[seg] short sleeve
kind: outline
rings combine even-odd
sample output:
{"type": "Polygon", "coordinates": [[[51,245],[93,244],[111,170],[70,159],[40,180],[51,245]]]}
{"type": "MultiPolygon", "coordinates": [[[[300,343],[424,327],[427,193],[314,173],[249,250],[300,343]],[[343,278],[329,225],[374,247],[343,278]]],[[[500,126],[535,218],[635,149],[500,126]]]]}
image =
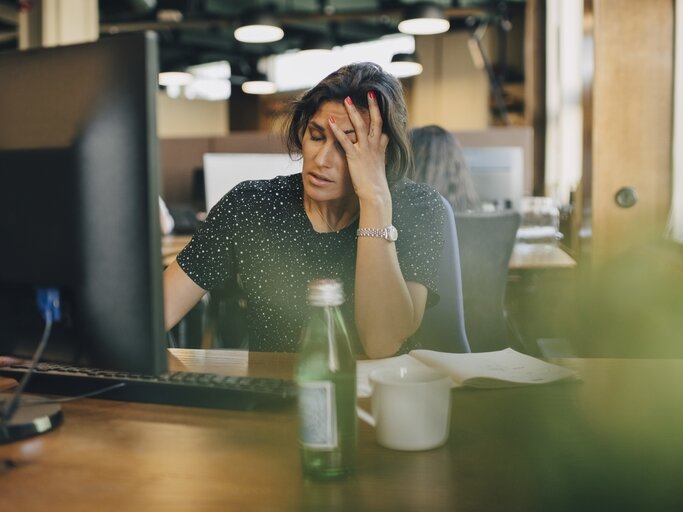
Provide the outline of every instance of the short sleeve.
{"type": "Polygon", "coordinates": [[[206,220],[201,226],[184,249],[178,254],[177,261],[182,270],[198,285],[205,290],[214,289],[222,285],[236,274],[234,251],[235,234],[240,227],[238,213],[245,200],[243,188],[238,185],[225,195],[211,210],[206,220]]]}
{"type": "Polygon", "coordinates": [[[407,181],[395,192],[393,201],[394,209],[394,223],[400,233],[396,245],[398,259],[403,276],[406,282],[417,282],[424,285],[428,290],[428,306],[438,303],[438,273],[444,240],[443,233],[446,211],[439,195],[436,191],[427,185],[407,181]]]}

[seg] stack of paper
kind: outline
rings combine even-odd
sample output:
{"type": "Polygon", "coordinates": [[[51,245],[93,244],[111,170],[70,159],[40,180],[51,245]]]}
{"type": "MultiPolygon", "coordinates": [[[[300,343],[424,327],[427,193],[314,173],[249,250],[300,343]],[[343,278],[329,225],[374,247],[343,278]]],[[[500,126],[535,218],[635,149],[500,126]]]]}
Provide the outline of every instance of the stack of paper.
{"type": "Polygon", "coordinates": [[[371,392],[369,376],[372,371],[382,368],[399,368],[430,367],[452,377],[454,387],[494,388],[534,385],[578,378],[575,371],[523,354],[509,348],[500,351],[477,353],[466,353],[460,354],[439,352],[428,350],[413,350],[408,354],[384,359],[359,361],[357,367],[357,388],[358,396],[370,396],[371,392]]]}

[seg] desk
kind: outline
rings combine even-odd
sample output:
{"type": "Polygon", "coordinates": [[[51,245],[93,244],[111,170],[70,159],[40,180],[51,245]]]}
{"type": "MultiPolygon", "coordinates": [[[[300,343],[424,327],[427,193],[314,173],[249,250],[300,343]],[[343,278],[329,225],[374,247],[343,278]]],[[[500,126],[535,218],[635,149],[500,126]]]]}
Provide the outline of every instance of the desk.
{"type": "Polygon", "coordinates": [[[542,243],[537,244],[521,243],[516,243],[513,248],[509,264],[510,270],[529,269],[555,269],[574,268],[576,265],[576,261],[558,246],[552,244],[542,243]]]}
{"type": "Polygon", "coordinates": [[[563,338],[568,336],[569,327],[574,321],[577,262],[557,245],[540,243],[536,244],[516,243],[510,258],[506,294],[506,309],[520,336],[526,350],[533,354],[538,354],[537,340],[543,338],[563,338]]]}
{"type": "MultiPolygon", "coordinates": [[[[454,390],[451,434],[448,445],[428,452],[404,453],[382,448],[375,444],[373,430],[361,422],[359,430],[359,463],[357,475],[341,481],[315,482],[302,480],[298,458],[296,413],[292,410],[252,412],[207,410],[88,399],[64,405],[65,423],[51,433],[16,444],[0,446],[0,460],[13,460],[11,469],[0,464],[0,500],[7,510],[30,511],[46,508],[59,511],[265,511],[402,512],[620,510],[678,510],[679,484],[683,466],[682,419],[683,361],[574,360],[571,365],[583,372],[584,383],[497,390],[454,390]]],[[[289,375],[292,355],[249,354],[248,373],[289,375]]],[[[221,356],[212,351],[192,356],[176,350],[171,364],[194,369],[220,364],[221,356]]],[[[235,368],[245,368],[244,354],[234,357],[235,368]]]]}
{"type": "Polygon", "coordinates": [[[162,237],[162,244],[161,249],[163,266],[166,267],[171,264],[178,254],[191,239],[191,235],[166,235],[162,237]]]}

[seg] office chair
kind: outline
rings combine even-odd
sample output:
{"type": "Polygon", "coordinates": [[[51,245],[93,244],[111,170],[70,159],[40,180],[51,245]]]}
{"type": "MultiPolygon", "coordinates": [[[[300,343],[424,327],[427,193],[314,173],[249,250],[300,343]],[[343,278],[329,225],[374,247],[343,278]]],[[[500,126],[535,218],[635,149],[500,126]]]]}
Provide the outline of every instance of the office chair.
{"type": "Polygon", "coordinates": [[[458,233],[466,330],[472,352],[480,352],[498,350],[508,347],[518,348],[522,345],[508,322],[505,307],[505,295],[509,262],[515,241],[516,233],[520,223],[520,213],[514,211],[484,212],[456,213],[455,218],[458,233]]]}
{"type": "Polygon", "coordinates": [[[451,206],[445,198],[441,197],[446,212],[443,228],[444,243],[438,275],[438,290],[441,300],[435,305],[426,309],[418,335],[423,348],[448,352],[458,352],[462,353],[471,352],[465,328],[465,320],[463,306],[462,283],[456,224],[451,206]]]}
{"type": "Polygon", "coordinates": [[[212,348],[238,349],[248,349],[248,335],[246,315],[246,296],[237,282],[230,282],[221,287],[210,292],[208,315],[213,333],[212,348]]]}

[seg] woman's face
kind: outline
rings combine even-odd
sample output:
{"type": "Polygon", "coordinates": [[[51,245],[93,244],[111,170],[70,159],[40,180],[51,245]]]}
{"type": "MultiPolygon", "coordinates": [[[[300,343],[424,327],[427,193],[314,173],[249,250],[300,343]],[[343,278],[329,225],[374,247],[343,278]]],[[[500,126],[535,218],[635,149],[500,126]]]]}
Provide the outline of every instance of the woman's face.
{"type": "MultiPolygon", "coordinates": [[[[303,171],[303,177],[304,191],[307,196],[317,202],[344,200],[355,200],[356,196],[353,187],[345,154],[330,128],[328,120],[332,115],[335,119],[338,127],[345,132],[353,144],[357,140],[354,127],[348,115],[344,106],[341,102],[328,101],[322,104],[317,112],[310,119],[302,141],[303,171]]],[[[365,111],[360,112],[369,125],[369,114],[365,111]]]]}

